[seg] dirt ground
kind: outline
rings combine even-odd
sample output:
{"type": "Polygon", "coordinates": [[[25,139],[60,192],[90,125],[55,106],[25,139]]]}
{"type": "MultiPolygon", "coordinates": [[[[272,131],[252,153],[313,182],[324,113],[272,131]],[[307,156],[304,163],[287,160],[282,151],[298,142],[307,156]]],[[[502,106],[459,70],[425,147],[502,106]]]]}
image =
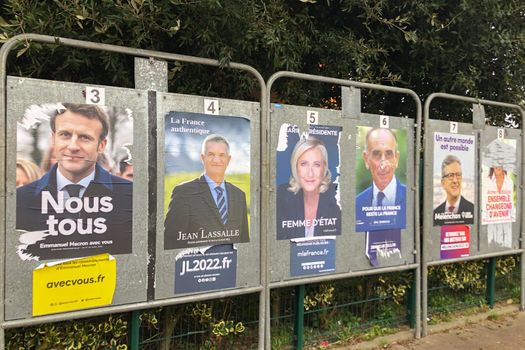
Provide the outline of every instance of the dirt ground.
{"type": "Polygon", "coordinates": [[[476,323],[467,323],[463,326],[455,327],[444,332],[434,333],[424,338],[400,343],[387,344],[379,348],[394,350],[410,349],[411,350],[443,350],[452,349],[485,350],[510,350],[525,349],[525,312],[518,312],[508,315],[500,315],[495,314],[491,315],[486,319],[476,323]]]}
{"type": "Polygon", "coordinates": [[[519,312],[517,305],[508,305],[480,314],[459,317],[450,322],[442,323],[428,327],[428,335],[420,339],[414,339],[412,331],[405,331],[388,336],[377,338],[372,341],[348,346],[334,346],[338,350],[346,349],[359,350],[377,350],[381,349],[394,350],[508,350],[525,349],[525,312],[519,312]]]}

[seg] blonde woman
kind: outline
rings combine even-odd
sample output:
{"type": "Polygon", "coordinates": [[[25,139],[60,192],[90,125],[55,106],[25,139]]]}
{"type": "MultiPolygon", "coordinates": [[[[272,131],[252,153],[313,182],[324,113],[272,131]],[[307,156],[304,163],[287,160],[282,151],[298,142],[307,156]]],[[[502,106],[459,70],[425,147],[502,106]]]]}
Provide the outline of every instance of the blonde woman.
{"type": "Polygon", "coordinates": [[[278,189],[277,200],[277,233],[278,239],[286,239],[302,237],[310,237],[340,234],[340,223],[341,211],[336,201],[336,185],[332,184],[330,171],[328,165],[328,155],[326,147],[320,140],[313,137],[307,137],[301,139],[295,146],[290,159],[291,173],[289,183],[280,185],[278,189]]]}

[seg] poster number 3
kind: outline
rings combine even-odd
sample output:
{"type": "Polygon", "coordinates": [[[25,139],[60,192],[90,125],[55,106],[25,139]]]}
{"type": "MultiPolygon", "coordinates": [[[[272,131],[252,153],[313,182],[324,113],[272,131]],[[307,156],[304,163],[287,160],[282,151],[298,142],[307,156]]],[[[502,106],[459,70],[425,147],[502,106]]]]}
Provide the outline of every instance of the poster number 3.
{"type": "Polygon", "coordinates": [[[204,99],[204,113],[207,114],[215,115],[219,115],[219,101],[215,99],[204,99]]]}
{"type": "Polygon", "coordinates": [[[307,124],[311,124],[316,125],[318,124],[318,120],[319,116],[317,111],[307,111],[307,124]]]}
{"type": "Polygon", "coordinates": [[[105,105],[105,90],[104,88],[94,87],[88,87],[90,86],[86,87],[86,104],[103,105],[105,105]]]}

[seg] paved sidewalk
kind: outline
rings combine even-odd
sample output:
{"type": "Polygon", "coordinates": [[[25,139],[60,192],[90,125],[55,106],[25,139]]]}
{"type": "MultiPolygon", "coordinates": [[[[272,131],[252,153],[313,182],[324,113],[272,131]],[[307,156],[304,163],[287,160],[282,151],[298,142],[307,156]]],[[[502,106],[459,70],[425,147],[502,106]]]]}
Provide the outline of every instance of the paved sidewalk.
{"type": "Polygon", "coordinates": [[[412,332],[402,332],[389,336],[378,338],[372,341],[345,347],[337,347],[337,349],[374,350],[379,349],[402,350],[512,350],[525,349],[525,312],[520,312],[515,304],[496,308],[481,314],[460,317],[453,321],[428,327],[429,336],[419,339],[414,339],[412,332]]]}

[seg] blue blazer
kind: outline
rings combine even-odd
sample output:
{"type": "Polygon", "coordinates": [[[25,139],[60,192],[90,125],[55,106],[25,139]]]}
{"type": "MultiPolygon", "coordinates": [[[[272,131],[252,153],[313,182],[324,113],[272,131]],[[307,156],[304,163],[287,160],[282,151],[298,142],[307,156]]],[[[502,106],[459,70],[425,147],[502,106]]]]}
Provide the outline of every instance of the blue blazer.
{"type": "MultiPolygon", "coordinates": [[[[57,212],[48,204],[48,214],[42,213],[42,193],[47,190],[57,202],[57,196],[56,165],[40,179],[17,189],[16,216],[16,228],[20,230],[33,231],[49,231],[48,221],[52,215],[57,220],[54,226],[56,231],[62,220],[67,219],[76,223],[76,228],[69,234],[48,235],[42,240],[28,246],[25,252],[41,260],[80,257],[102,253],[119,254],[127,254],[132,252],[132,225],[133,203],[132,196],[133,184],[128,180],[112,175],[97,164],[94,179],[87,187],[82,199],[83,203],[91,208],[97,208],[100,210],[83,209],[76,213],[57,212]],[[108,206],[101,203],[102,197],[110,197],[103,200],[112,204],[112,210],[107,210],[108,206]],[[39,248],[41,243],[55,245],[45,248],[39,248]]],[[[64,228],[69,231],[72,225],[66,224],[64,228]]]]}
{"type": "MultiPolygon", "coordinates": [[[[283,222],[293,221],[296,222],[304,220],[304,199],[302,190],[295,194],[287,190],[289,183],[279,185],[277,193],[277,208],[276,217],[277,239],[280,240],[295,238],[305,237],[305,227],[289,227],[292,225],[286,225],[283,228],[283,222]]],[[[315,227],[314,236],[341,235],[341,210],[336,201],[335,197],[337,186],[336,184],[331,184],[328,190],[320,194],[319,202],[316,217],[317,220],[321,220],[323,224],[315,227]]]]}
{"type": "Polygon", "coordinates": [[[395,215],[373,216],[368,217],[365,213],[368,213],[361,208],[366,207],[371,207],[373,200],[373,185],[370,186],[356,196],[356,231],[371,231],[393,229],[402,229],[406,228],[406,186],[399,181],[396,176],[396,188],[395,205],[400,207],[400,208],[395,215]],[[381,220],[381,223],[373,222],[381,220]]]}

